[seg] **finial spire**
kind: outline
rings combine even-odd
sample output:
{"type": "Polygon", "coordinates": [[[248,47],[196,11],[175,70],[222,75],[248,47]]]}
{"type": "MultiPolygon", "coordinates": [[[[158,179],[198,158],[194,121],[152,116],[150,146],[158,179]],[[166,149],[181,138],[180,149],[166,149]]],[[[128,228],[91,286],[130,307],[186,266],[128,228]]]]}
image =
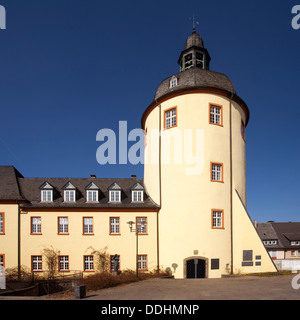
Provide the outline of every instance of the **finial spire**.
{"type": "Polygon", "coordinates": [[[189,20],[192,20],[193,24],[193,32],[196,32],[196,24],[199,25],[199,20],[198,22],[195,18],[195,15],[193,15],[193,18],[189,18],[189,20]]]}

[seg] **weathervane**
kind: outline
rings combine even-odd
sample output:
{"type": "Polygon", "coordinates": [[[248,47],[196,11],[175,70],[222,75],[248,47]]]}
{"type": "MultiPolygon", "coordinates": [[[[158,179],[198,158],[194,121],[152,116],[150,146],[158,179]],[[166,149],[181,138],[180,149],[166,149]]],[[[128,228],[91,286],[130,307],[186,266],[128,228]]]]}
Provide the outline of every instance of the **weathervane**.
{"type": "Polygon", "coordinates": [[[199,25],[199,21],[195,20],[195,16],[193,14],[193,18],[189,18],[190,22],[192,19],[193,23],[193,30],[195,30],[196,24],[199,25]]]}

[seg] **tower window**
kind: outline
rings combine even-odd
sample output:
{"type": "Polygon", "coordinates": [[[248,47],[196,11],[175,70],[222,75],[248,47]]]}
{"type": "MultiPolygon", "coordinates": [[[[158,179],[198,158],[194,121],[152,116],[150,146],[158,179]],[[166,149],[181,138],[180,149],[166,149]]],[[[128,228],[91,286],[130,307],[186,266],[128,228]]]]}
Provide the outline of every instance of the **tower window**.
{"type": "Polygon", "coordinates": [[[190,53],[186,55],[184,59],[185,59],[185,69],[188,69],[192,67],[193,65],[193,55],[194,54],[190,53]]]}
{"type": "Polygon", "coordinates": [[[176,87],[178,85],[178,81],[176,77],[174,76],[173,76],[170,81],[170,88],[176,87]]]}
{"type": "Polygon", "coordinates": [[[205,64],[204,61],[204,55],[202,53],[198,52],[196,52],[196,67],[198,67],[204,69],[205,64]]]}
{"type": "Polygon", "coordinates": [[[171,128],[177,126],[177,107],[171,109],[169,109],[165,111],[164,116],[165,114],[164,121],[165,119],[164,123],[165,129],[171,128]]]}
{"type": "Polygon", "coordinates": [[[223,164],[217,163],[211,163],[211,181],[223,182],[223,164]]]}
{"type": "Polygon", "coordinates": [[[213,209],[212,212],[212,228],[224,228],[224,211],[222,210],[217,210],[213,209]]]}
{"type": "Polygon", "coordinates": [[[209,122],[210,124],[214,124],[222,126],[223,125],[222,120],[222,106],[219,106],[210,104],[210,117],[209,122]]]}

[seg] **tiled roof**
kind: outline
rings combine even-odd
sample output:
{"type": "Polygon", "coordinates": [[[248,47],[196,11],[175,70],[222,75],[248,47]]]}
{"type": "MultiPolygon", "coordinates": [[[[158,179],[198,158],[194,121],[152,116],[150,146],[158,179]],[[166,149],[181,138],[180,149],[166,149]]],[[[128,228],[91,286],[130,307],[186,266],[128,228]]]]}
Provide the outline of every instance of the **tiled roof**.
{"type": "Polygon", "coordinates": [[[175,76],[178,80],[178,85],[174,87],[170,88],[170,81],[173,76],[169,77],[163,81],[159,86],[156,92],[154,100],[158,99],[169,93],[179,91],[186,89],[208,88],[212,88],[224,90],[233,94],[235,94],[235,90],[233,85],[230,79],[226,75],[212,71],[194,67],[176,74],[175,76]]]}
{"type": "Polygon", "coordinates": [[[286,222],[288,223],[282,222],[268,222],[266,223],[257,223],[257,231],[262,241],[269,240],[277,240],[279,244],[275,245],[265,245],[269,249],[273,248],[280,249],[296,249],[297,247],[291,245],[291,241],[300,241],[300,222],[286,222]]]}
{"type": "Polygon", "coordinates": [[[148,196],[145,189],[144,202],[132,202],[131,197],[131,189],[138,183],[144,187],[143,179],[130,178],[126,179],[120,179],[84,178],[25,178],[13,167],[0,167],[0,200],[11,200],[22,199],[26,200],[22,207],[41,208],[133,208],[156,209],[160,207],[148,196]],[[47,183],[53,187],[53,202],[41,202],[41,187],[47,183]],[[121,189],[121,203],[109,202],[109,189],[115,182],[121,189]],[[99,188],[99,202],[87,202],[87,192],[86,188],[92,183],[99,188]],[[68,183],[72,184],[76,189],[76,202],[64,202],[64,188],[68,183]]]}
{"type": "Polygon", "coordinates": [[[17,178],[23,176],[12,166],[0,166],[0,200],[19,200],[22,198],[20,192],[18,184],[17,178]]]}

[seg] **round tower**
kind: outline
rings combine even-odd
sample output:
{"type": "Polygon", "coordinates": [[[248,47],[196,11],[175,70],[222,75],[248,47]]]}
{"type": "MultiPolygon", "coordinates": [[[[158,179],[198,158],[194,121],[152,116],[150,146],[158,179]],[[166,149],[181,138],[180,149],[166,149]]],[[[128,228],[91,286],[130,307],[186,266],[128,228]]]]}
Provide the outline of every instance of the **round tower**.
{"type": "Polygon", "coordinates": [[[179,57],[180,72],[162,81],[157,90],[153,101],[144,112],[142,119],[142,126],[146,133],[144,179],[147,191],[154,201],[160,205],[158,229],[158,253],[159,265],[163,268],[170,268],[176,278],[194,278],[219,277],[223,274],[236,272],[242,264],[243,247],[235,248],[234,240],[237,236],[234,232],[234,200],[237,195],[246,211],[246,175],[245,128],[249,119],[249,111],[247,105],[236,93],[232,82],[226,75],[209,70],[210,57],[201,38],[194,29],[192,33],[187,39],[185,46],[179,57]]]}

